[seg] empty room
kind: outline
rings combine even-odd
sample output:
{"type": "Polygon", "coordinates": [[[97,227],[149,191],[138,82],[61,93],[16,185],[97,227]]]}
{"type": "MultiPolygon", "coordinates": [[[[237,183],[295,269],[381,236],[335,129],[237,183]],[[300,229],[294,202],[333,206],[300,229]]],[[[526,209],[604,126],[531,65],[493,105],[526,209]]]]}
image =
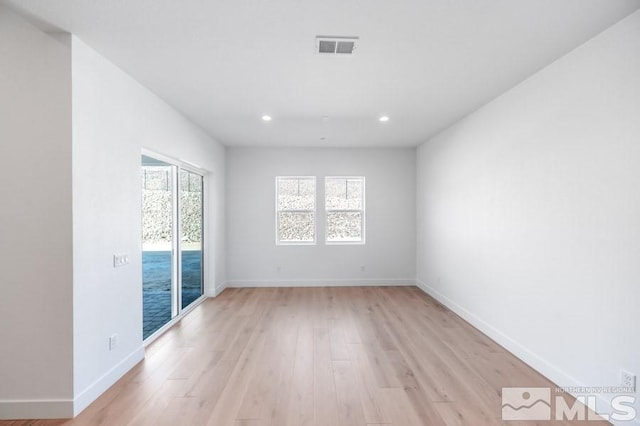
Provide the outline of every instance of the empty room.
{"type": "Polygon", "coordinates": [[[640,0],[330,0],[319,2],[284,0],[0,0],[0,200],[0,426],[106,425],[111,426],[404,426],[546,424],[640,425],[640,149],[640,0]]]}

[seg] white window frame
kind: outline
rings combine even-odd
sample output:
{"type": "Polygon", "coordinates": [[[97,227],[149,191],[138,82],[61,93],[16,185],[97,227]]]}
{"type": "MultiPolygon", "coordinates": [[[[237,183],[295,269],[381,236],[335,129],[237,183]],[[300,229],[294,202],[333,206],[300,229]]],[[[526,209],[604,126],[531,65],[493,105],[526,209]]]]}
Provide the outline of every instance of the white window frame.
{"type": "Polygon", "coordinates": [[[275,181],[275,237],[276,245],[316,245],[317,241],[317,224],[318,220],[317,209],[317,202],[318,194],[316,176],[276,176],[275,181]],[[313,181],[314,193],[314,209],[279,209],[278,190],[279,186],[278,184],[280,179],[309,179],[313,181]],[[313,241],[281,241],[279,237],[279,224],[280,212],[303,213],[313,213],[313,241]]]}
{"type": "Polygon", "coordinates": [[[366,182],[364,176],[325,176],[324,183],[324,202],[325,218],[324,222],[325,228],[325,245],[362,245],[366,244],[366,182]],[[362,209],[329,209],[327,206],[327,197],[326,193],[327,181],[330,179],[362,180],[362,209]],[[330,241],[328,238],[329,222],[329,213],[333,212],[342,212],[361,213],[361,233],[362,237],[360,241],[330,241]]]}

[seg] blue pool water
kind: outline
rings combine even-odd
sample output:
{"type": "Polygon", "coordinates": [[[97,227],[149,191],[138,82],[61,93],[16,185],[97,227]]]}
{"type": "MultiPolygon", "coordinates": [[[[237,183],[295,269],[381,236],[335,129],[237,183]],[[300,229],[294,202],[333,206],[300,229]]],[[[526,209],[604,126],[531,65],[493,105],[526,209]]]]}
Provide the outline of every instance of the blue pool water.
{"type": "MultiPolygon", "coordinates": [[[[142,256],[143,278],[143,338],[145,339],[171,319],[171,251],[143,251],[142,256]]],[[[187,306],[202,295],[202,260],[200,251],[182,251],[182,308],[187,306]]]]}

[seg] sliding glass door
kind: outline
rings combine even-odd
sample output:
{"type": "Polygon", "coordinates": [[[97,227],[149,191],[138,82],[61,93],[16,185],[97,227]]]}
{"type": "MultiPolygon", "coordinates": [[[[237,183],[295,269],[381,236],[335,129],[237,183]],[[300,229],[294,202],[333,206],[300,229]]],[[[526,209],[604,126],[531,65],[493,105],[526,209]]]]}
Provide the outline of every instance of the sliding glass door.
{"type": "Polygon", "coordinates": [[[142,206],[143,326],[143,338],[147,339],[174,318],[203,294],[203,176],[175,165],[143,154],[141,163],[142,189],[142,206]]]}

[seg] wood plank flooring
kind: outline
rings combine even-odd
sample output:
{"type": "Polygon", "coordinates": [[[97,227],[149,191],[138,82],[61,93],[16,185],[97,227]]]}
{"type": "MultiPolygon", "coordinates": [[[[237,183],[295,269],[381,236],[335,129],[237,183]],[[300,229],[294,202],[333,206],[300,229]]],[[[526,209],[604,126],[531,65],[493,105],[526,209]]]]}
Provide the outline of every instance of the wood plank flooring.
{"type": "Polygon", "coordinates": [[[71,420],[4,421],[0,425],[24,426],[69,425],[155,425],[266,426],[396,425],[403,426],[446,425],[501,425],[501,387],[555,387],[550,382],[434,300],[414,287],[352,287],[346,288],[292,288],[228,289],[216,298],[207,300],[147,348],[146,358],[76,418],[71,420]]]}

